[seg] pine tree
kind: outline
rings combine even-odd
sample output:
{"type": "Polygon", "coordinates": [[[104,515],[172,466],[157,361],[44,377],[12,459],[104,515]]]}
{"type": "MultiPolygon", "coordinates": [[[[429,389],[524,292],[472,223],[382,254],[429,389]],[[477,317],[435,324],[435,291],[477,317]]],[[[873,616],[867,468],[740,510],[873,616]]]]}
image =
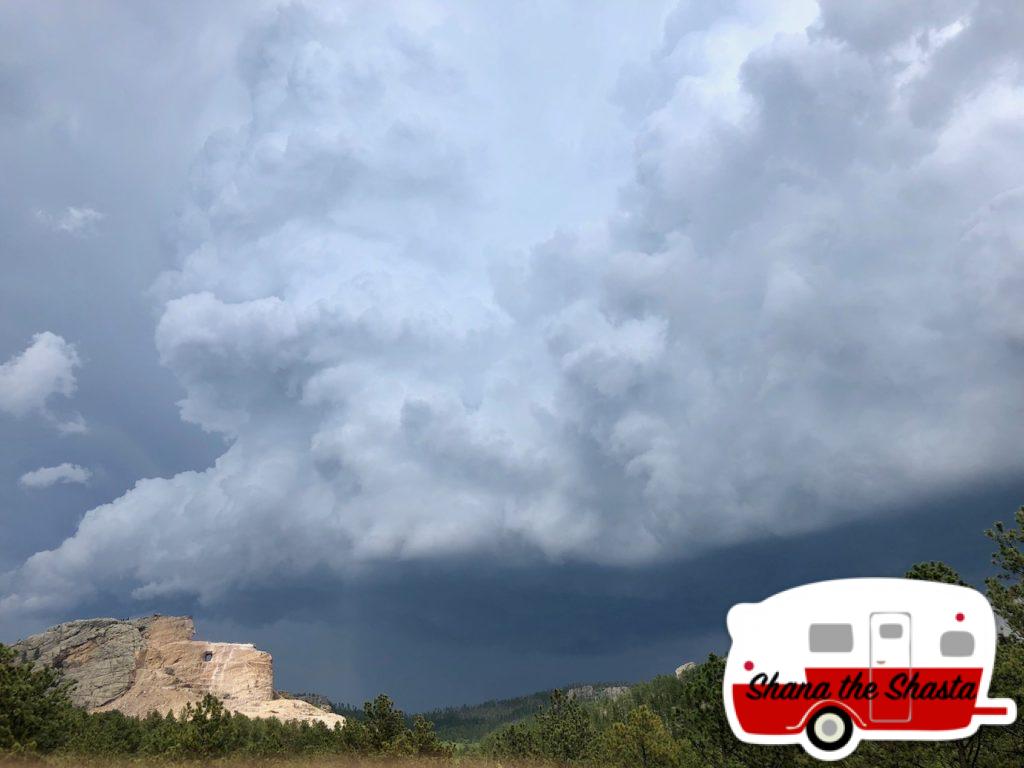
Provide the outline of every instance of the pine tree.
{"type": "Polygon", "coordinates": [[[999,567],[1000,571],[996,576],[987,580],[988,596],[993,607],[1006,623],[1011,639],[1024,642],[1024,507],[1020,507],[1015,516],[1016,528],[1008,528],[1001,522],[997,522],[992,529],[986,531],[986,535],[996,543],[997,549],[992,558],[993,563],[999,567]]]}
{"type": "Polygon", "coordinates": [[[662,720],[645,704],[630,710],[625,722],[615,722],[605,734],[602,742],[604,762],[623,768],[673,768],[678,762],[676,745],[662,720]]]}
{"type": "Polygon", "coordinates": [[[16,653],[0,644],[0,751],[29,751],[50,752],[66,743],[75,712],[67,694],[67,685],[62,683],[56,671],[16,659],[16,653]]]}
{"type": "Polygon", "coordinates": [[[443,757],[450,757],[452,753],[451,747],[440,740],[434,729],[434,724],[421,715],[415,715],[413,722],[413,726],[410,732],[410,737],[413,753],[420,756],[443,757]]]}
{"type": "Polygon", "coordinates": [[[551,695],[549,708],[537,716],[539,748],[543,756],[561,763],[567,763],[582,760],[590,748],[595,736],[594,729],[589,717],[578,701],[559,690],[554,690],[551,695]]]}
{"type": "Polygon", "coordinates": [[[373,701],[364,703],[364,717],[363,724],[365,728],[369,748],[376,752],[384,752],[389,751],[397,740],[405,734],[406,728],[404,713],[394,707],[392,700],[386,694],[380,694],[373,701]]]}

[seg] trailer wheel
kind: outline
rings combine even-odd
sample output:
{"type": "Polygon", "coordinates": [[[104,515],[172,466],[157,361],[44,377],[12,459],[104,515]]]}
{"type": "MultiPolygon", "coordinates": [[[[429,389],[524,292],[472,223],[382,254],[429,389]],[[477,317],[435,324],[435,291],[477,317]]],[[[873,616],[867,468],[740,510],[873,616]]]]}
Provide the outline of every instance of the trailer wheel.
{"type": "Polygon", "coordinates": [[[809,721],[806,730],[808,738],[814,746],[823,751],[837,751],[847,745],[853,736],[853,724],[849,715],[841,709],[834,707],[827,707],[818,711],[809,721]]]}

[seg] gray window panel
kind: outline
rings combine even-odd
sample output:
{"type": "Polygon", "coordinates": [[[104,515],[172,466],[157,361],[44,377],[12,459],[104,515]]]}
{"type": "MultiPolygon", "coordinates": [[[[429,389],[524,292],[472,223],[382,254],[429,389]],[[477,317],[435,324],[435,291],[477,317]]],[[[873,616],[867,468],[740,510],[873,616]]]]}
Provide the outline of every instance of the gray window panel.
{"type": "Polygon", "coordinates": [[[903,628],[901,624],[891,623],[886,624],[881,624],[879,627],[879,636],[884,639],[900,639],[903,635],[903,628]]]}
{"type": "Polygon", "coordinates": [[[809,646],[811,652],[847,653],[853,650],[853,630],[851,624],[811,624],[809,630],[809,646]]]}
{"type": "Polygon", "coordinates": [[[973,635],[969,632],[963,631],[950,631],[942,634],[940,640],[940,651],[943,656],[952,657],[967,657],[973,655],[974,651],[975,643],[973,635]]]}

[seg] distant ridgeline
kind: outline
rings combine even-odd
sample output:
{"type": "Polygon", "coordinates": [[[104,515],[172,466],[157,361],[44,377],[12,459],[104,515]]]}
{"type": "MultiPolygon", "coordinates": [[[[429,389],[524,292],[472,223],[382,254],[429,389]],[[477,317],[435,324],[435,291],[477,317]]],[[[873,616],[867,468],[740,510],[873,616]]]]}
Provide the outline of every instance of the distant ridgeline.
{"type": "MultiPolygon", "coordinates": [[[[441,708],[422,713],[423,717],[434,723],[438,736],[447,741],[468,743],[478,741],[491,732],[503,726],[528,720],[544,710],[550,703],[552,689],[518,697],[487,701],[480,704],[441,708]]],[[[565,689],[566,696],[584,702],[615,700],[630,690],[630,686],[622,684],[574,684],[565,689]]],[[[339,714],[350,716],[350,712],[334,710],[339,714]]]]}
{"type": "MultiPolygon", "coordinates": [[[[440,708],[420,713],[422,717],[432,722],[439,737],[447,741],[466,743],[478,741],[492,731],[502,726],[530,719],[549,705],[553,689],[506,699],[492,700],[477,704],[440,708]]],[[[278,698],[301,700],[328,712],[343,716],[348,720],[363,720],[365,715],[364,709],[353,704],[331,701],[328,697],[318,693],[277,691],[278,698]]],[[[595,702],[603,700],[615,700],[629,691],[631,686],[624,684],[573,684],[563,690],[567,697],[583,702],[595,702]]],[[[415,715],[406,715],[406,720],[411,726],[415,715]]]]}

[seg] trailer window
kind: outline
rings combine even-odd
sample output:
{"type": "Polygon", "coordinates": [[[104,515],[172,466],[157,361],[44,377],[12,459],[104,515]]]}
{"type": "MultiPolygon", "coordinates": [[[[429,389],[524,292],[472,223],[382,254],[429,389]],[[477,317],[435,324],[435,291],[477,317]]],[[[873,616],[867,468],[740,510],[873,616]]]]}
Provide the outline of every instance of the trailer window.
{"type": "Polygon", "coordinates": [[[879,636],[883,639],[898,639],[902,637],[903,633],[903,628],[901,624],[891,623],[886,624],[881,624],[879,627],[879,636]]]}
{"type": "Polygon", "coordinates": [[[966,657],[971,656],[974,652],[975,641],[973,636],[970,632],[962,631],[949,631],[941,635],[940,642],[940,651],[943,656],[952,657],[966,657]]]}
{"type": "Polygon", "coordinates": [[[811,652],[847,653],[853,650],[853,630],[851,624],[811,624],[809,630],[809,647],[811,652]]]}

